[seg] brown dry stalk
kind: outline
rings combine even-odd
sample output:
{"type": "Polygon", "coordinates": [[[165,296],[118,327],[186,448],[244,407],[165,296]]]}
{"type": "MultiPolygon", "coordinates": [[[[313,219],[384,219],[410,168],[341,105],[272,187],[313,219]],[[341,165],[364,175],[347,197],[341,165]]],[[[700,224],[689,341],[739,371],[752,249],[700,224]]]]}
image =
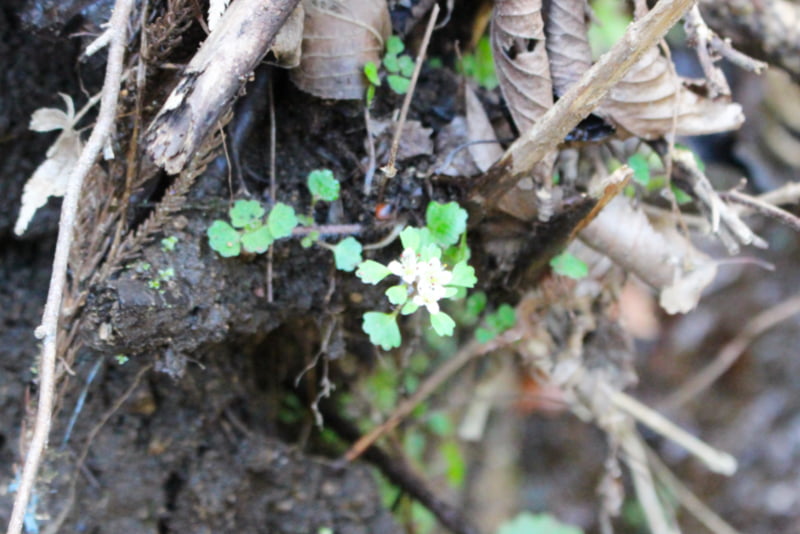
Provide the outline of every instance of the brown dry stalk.
{"type": "Polygon", "coordinates": [[[352,461],[358,458],[380,437],[393,429],[404,419],[422,402],[426,399],[451,377],[473,359],[484,355],[515,342],[522,338],[522,332],[515,328],[486,343],[471,342],[463,348],[454,356],[448,360],[423,382],[417,390],[411,396],[404,400],[384,422],[362,437],[352,445],[345,455],[345,460],[352,461]]]}
{"type": "Polygon", "coordinates": [[[740,333],[724,346],[717,356],[705,367],[694,375],[684,384],[670,395],[661,405],[663,410],[670,410],[680,407],[695,398],[709,387],[731,367],[753,341],[763,333],[800,312],[800,295],[796,295],[760,313],[749,322],[740,333]]]}
{"type": "Polygon", "coordinates": [[[508,149],[501,160],[478,181],[473,188],[471,200],[478,205],[478,209],[485,212],[496,204],[517,183],[529,175],[535,164],[559,145],[567,134],[584,118],[596,109],[608,92],[648,50],[656,44],[693,4],[692,0],[662,0],[645,16],[630,25],[621,39],[582,76],[531,129],[523,133],[508,149]]]}
{"type": "Polygon", "coordinates": [[[95,126],[75,166],[70,174],[61,212],[58,235],[49,289],[41,326],[36,329],[36,336],[43,340],[41,359],[39,364],[40,380],[40,390],[33,436],[29,445],[8,528],[6,534],[20,534],[23,525],[23,521],[33,488],[43,452],[46,447],[51,425],[53,400],[54,396],[58,325],[66,279],[68,261],[78,209],[78,203],[85,177],[91,169],[113,126],[118,99],[124,54],[126,47],[127,26],[134,0],[117,0],[109,24],[111,39],[100,108],[95,126]]]}
{"type": "Polygon", "coordinates": [[[389,161],[386,166],[381,169],[388,178],[393,178],[396,174],[396,170],[394,165],[399,147],[400,140],[410,105],[422,65],[432,33],[434,29],[436,19],[440,10],[438,4],[434,4],[424,36],[416,59],[414,71],[410,80],[409,88],[405,96],[395,131],[391,146],[389,161]]]}

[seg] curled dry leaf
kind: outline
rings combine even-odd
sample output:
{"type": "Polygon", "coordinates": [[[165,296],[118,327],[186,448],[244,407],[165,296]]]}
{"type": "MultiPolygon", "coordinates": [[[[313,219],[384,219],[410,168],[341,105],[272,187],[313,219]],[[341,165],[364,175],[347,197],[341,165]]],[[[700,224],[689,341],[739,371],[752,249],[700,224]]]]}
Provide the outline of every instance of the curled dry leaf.
{"type": "Polygon", "coordinates": [[[657,228],[641,210],[635,209],[626,197],[617,197],[609,203],[589,225],[580,232],[579,237],[589,246],[606,255],[619,265],[660,291],[660,304],[669,314],[686,313],[696,306],[704,288],[713,281],[716,274],[716,264],[713,259],[696,250],[691,243],[675,230],[674,221],[667,221],[657,228]]]}
{"type": "Polygon", "coordinates": [[[723,132],[739,128],[745,119],[741,107],[726,97],[711,99],[706,96],[703,85],[678,76],[670,62],[654,47],[646,52],[621,81],[609,91],[608,97],[601,106],[598,114],[605,116],[618,127],[631,134],[647,139],[653,139],[667,135],[673,130],[673,115],[675,115],[675,130],[677,135],[688,136],[723,132]]]}
{"type": "Polygon", "coordinates": [[[563,95],[569,87],[577,81],[592,65],[592,53],[587,34],[586,15],[586,0],[560,0],[550,2],[545,26],[546,40],[546,46],[549,57],[550,72],[556,95],[563,95]]]}
{"type": "Polygon", "coordinates": [[[368,62],[380,63],[385,41],[391,32],[391,24],[386,0],[303,0],[305,19],[300,65],[290,73],[292,81],[302,90],[323,98],[340,99],[358,99],[363,97],[367,83],[363,73],[363,67],[368,62]]]}
{"type": "Polygon", "coordinates": [[[271,51],[274,56],[278,65],[285,68],[296,68],[300,63],[305,13],[302,4],[298,4],[279,31],[272,45],[271,51]]]}
{"type": "MultiPolygon", "coordinates": [[[[520,131],[527,131],[553,104],[553,92],[545,40],[544,25],[541,12],[542,0],[501,0],[496,3],[491,24],[491,42],[499,84],[515,124],[520,131]]],[[[497,204],[498,209],[518,219],[528,221],[535,219],[539,213],[536,189],[542,184],[550,184],[556,152],[551,152],[535,165],[531,177],[518,184],[502,197],[497,204]]]]}
{"type": "Polygon", "coordinates": [[[544,24],[541,13],[541,0],[501,0],[496,3],[491,25],[491,42],[499,84],[517,128],[521,131],[528,130],[553,104],[552,86],[545,42],[544,24]]]}
{"type": "Polygon", "coordinates": [[[472,144],[467,147],[473,160],[480,171],[485,172],[502,157],[504,151],[498,142],[496,135],[482,104],[473,90],[467,83],[465,89],[465,101],[468,135],[468,139],[472,144]]]}
{"type": "Polygon", "coordinates": [[[66,105],[66,112],[55,108],[40,108],[33,113],[29,127],[35,131],[42,132],[61,129],[61,133],[46,154],[47,159],[38,167],[26,183],[23,192],[20,211],[14,229],[15,235],[22,235],[39,208],[45,205],[50,196],[63,196],[66,190],[67,180],[80,155],[83,146],[78,133],[74,130],[75,114],[73,101],[68,95],[59,93],[66,105]]]}

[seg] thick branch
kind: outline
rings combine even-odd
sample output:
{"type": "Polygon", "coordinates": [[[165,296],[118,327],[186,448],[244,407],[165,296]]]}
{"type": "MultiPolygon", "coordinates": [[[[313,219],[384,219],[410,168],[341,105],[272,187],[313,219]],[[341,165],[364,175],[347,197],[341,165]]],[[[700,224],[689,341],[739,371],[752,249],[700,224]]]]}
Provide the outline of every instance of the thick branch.
{"type": "Polygon", "coordinates": [[[623,37],[584,74],[533,127],[512,144],[498,163],[483,176],[473,189],[472,200],[486,210],[494,206],[501,197],[522,179],[529,175],[535,164],[555,148],[575,126],[598,106],[610,90],[640,58],[644,52],[653,47],[693,4],[693,0],[661,0],[647,15],[630,25],[623,37]]]}
{"type": "Polygon", "coordinates": [[[180,172],[222,115],[229,109],[247,78],[268,51],[278,31],[297,4],[299,0],[238,0],[229,7],[218,26],[209,36],[189,64],[181,79],[149,127],[145,140],[148,153],[156,163],[172,175],[180,172]]]}

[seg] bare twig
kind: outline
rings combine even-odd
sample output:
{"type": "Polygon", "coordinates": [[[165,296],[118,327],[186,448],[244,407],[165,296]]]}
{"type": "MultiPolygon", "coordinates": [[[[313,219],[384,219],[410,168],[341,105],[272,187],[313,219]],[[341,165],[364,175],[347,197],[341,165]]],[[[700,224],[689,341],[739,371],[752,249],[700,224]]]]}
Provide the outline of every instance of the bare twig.
{"type": "Polygon", "coordinates": [[[669,396],[662,404],[663,409],[668,410],[682,406],[697,396],[709,387],[732,366],[745,350],[755,339],[769,329],[799,313],[800,313],[800,295],[796,295],[779,304],[762,312],[751,320],[744,328],[742,332],[725,345],[713,361],[699,372],[694,374],[687,382],[669,396]]]}
{"type": "MultiPolygon", "coordinates": [[[[273,80],[271,76],[268,83],[269,114],[270,118],[270,174],[269,178],[270,192],[270,198],[273,205],[277,202],[276,158],[276,119],[274,99],[273,80]]],[[[273,284],[273,273],[274,247],[270,247],[268,251],[266,279],[267,278],[267,300],[270,304],[274,301],[273,284]]]]}
{"type": "Polygon", "coordinates": [[[586,72],[541,118],[535,125],[512,144],[501,159],[474,186],[471,198],[478,210],[485,212],[499,201],[507,191],[529,175],[535,164],[554,149],[577,124],[597,107],[608,92],[649,49],[654,46],[693,4],[692,0],[662,0],[646,15],[629,26],[623,37],[586,72]]]}
{"type": "MultiPolygon", "coordinates": [[[[460,509],[442,498],[442,492],[435,489],[421,476],[416,472],[413,466],[402,453],[389,454],[376,445],[370,445],[363,454],[363,459],[375,465],[393,484],[418,501],[435,515],[442,525],[454,534],[479,534],[477,528],[471,524],[460,509]]],[[[354,424],[342,417],[340,410],[334,409],[323,403],[320,407],[327,426],[340,436],[351,442],[355,442],[360,439],[360,431],[354,424]]]]}
{"type": "Polygon", "coordinates": [[[795,215],[772,204],[764,201],[760,198],[751,196],[734,190],[735,191],[719,192],[719,195],[722,199],[737,203],[746,207],[755,212],[757,212],[777,220],[794,230],[800,232],[800,219],[795,215]]]}
{"type": "Polygon", "coordinates": [[[43,340],[40,366],[40,388],[37,412],[33,435],[27,453],[20,483],[6,534],[20,534],[24,517],[35,481],[42,455],[47,444],[50,429],[55,385],[55,368],[57,349],[56,345],[61,304],[66,281],[67,267],[82,186],[85,179],[103,146],[114,122],[118,98],[126,40],[128,21],[133,4],[133,0],[117,0],[109,25],[112,35],[100,107],[96,124],[75,166],[70,174],[61,212],[58,235],[49,289],[41,326],[36,329],[36,336],[43,340]]]}
{"type": "Polygon", "coordinates": [[[416,59],[415,66],[410,82],[408,90],[405,96],[399,119],[398,120],[392,142],[389,160],[386,166],[380,168],[389,179],[396,175],[396,169],[394,166],[402,132],[419,75],[435,24],[436,19],[440,10],[438,4],[434,4],[424,36],[416,59]]]}
{"type": "Polygon", "coordinates": [[[737,470],[737,461],[727,453],[713,448],[679,427],[655,411],[622,392],[606,386],[606,392],[613,405],[666,438],[671,440],[681,446],[701,461],[710,471],[730,476],[737,470]]]}
{"type": "Polygon", "coordinates": [[[657,480],[666,487],[679,503],[713,534],[741,534],[732,527],[705,504],[675,476],[653,451],[646,447],[647,459],[657,480]]]}
{"type": "Polygon", "coordinates": [[[457,354],[448,360],[426,379],[414,393],[400,404],[384,423],[376,427],[353,444],[344,457],[348,461],[353,461],[361,455],[380,437],[393,429],[421,403],[464,366],[473,359],[518,341],[523,335],[519,329],[513,329],[508,331],[489,342],[483,344],[473,341],[460,350],[457,354]]]}
{"type": "Polygon", "coordinates": [[[622,431],[618,437],[621,447],[625,454],[623,458],[630,471],[637,497],[648,524],[653,534],[679,534],[679,530],[675,527],[671,517],[668,517],[663,505],[658,496],[647,459],[646,451],[634,426],[629,422],[626,429],[622,431]]]}

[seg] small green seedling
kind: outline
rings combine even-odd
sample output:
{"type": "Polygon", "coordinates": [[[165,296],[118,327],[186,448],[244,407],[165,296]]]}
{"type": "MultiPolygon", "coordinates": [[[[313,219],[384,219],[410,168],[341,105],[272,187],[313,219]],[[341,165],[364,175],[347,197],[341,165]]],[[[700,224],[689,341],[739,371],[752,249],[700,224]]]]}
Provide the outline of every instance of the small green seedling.
{"type": "MultiPolygon", "coordinates": [[[[390,36],[386,43],[386,51],[382,60],[382,66],[387,73],[386,80],[390,88],[396,93],[401,95],[407,93],[410,86],[410,79],[413,73],[415,65],[414,61],[409,55],[401,53],[405,50],[405,45],[398,36],[390,36]]],[[[370,106],[374,98],[376,88],[382,85],[378,67],[374,62],[367,62],[364,66],[364,74],[369,84],[366,95],[367,106],[370,106]]]]}
{"type": "Polygon", "coordinates": [[[175,272],[173,268],[169,267],[169,268],[159,270],[156,278],[154,278],[148,281],[148,286],[152,289],[159,290],[159,292],[163,292],[161,288],[162,283],[167,282],[175,278],[175,272]]]}
{"type": "MultiPolygon", "coordinates": [[[[372,343],[386,350],[400,346],[401,336],[397,320],[398,315],[410,315],[423,306],[429,311],[431,326],[440,337],[453,335],[455,321],[440,309],[439,300],[458,298],[463,295],[463,290],[474,286],[477,281],[472,267],[468,265],[466,258],[452,263],[444,253],[458,242],[466,249],[466,241],[461,238],[466,229],[467,213],[454,202],[443,204],[432,202],[426,212],[426,227],[420,228],[407,227],[400,234],[403,250],[400,258],[385,265],[373,260],[367,260],[360,263],[356,274],[364,283],[377,284],[391,275],[401,278],[399,283],[388,288],[384,293],[394,308],[390,313],[368,312],[364,314],[362,328],[369,336],[372,343]]],[[[450,257],[468,258],[468,252],[451,254],[450,257]]]]}
{"type": "Polygon", "coordinates": [[[310,172],[307,178],[307,186],[312,196],[312,204],[320,200],[327,202],[334,202],[339,198],[340,190],[340,183],[336,179],[332,171],[328,169],[318,169],[310,172]]]}
{"type": "Polygon", "coordinates": [[[486,314],[483,321],[483,326],[478,327],[475,331],[476,340],[481,343],[485,343],[513,327],[516,322],[516,314],[514,308],[508,304],[501,304],[495,312],[486,314]]]}
{"type": "Polygon", "coordinates": [[[265,210],[259,202],[254,200],[237,200],[229,211],[230,223],[222,220],[215,220],[207,231],[210,247],[224,257],[234,257],[239,255],[243,250],[248,253],[260,254],[267,251],[270,245],[277,239],[288,237],[299,223],[292,207],[282,203],[276,203],[264,221],[265,210]]]}
{"type": "Polygon", "coordinates": [[[496,74],[492,51],[490,41],[487,36],[483,36],[478,42],[473,53],[464,54],[460,63],[460,71],[466,76],[476,81],[478,85],[490,91],[495,89],[499,84],[496,74]]]}
{"type": "Polygon", "coordinates": [[[554,517],[548,514],[533,514],[529,512],[522,512],[514,518],[501,524],[496,534],[583,534],[583,530],[577,527],[563,523],[554,517]]]}
{"type": "Polygon", "coordinates": [[[586,277],[588,274],[588,268],[587,264],[577,257],[566,251],[552,258],[549,263],[554,272],[560,275],[575,279],[580,279],[586,277]]]}
{"type": "Polygon", "coordinates": [[[178,241],[178,238],[175,236],[169,236],[162,239],[160,243],[161,243],[161,249],[165,252],[172,252],[174,251],[178,241]]]}

